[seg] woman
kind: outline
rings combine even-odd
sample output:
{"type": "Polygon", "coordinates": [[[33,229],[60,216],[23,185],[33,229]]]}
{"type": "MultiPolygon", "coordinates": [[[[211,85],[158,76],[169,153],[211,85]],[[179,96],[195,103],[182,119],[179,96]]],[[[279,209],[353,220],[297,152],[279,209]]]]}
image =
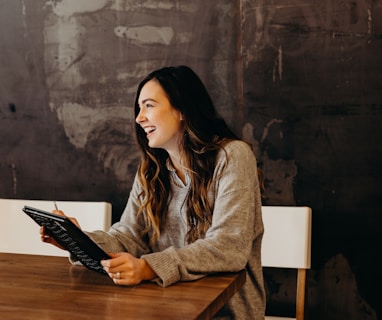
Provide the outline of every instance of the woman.
{"type": "MultiPolygon", "coordinates": [[[[135,101],[136,131],[137,141],[143,152],[142,159],[125,209],[120,221],[112,226],[108,232],[96,231],[87,234],[107,252],[111,252],[111,260],[101,261],[104,268],[117,285],[134,285],[146,280],[154,281],[163,286],[168,286],[178,281],[191,281],[215,272],[235,272],[245,268],[247,272],[247,283],[216,316],[239,319],[264,319],[265,299],[261,262],[261,242],[263,231],[261,212],[261,199],[256,160],[249,146],[237,138],[222,119],[218,117],[210,97],[198,76],[187,66],[165,68],[152,72],[139,84],[135,101]]],[[[52,239],[43,234],[43,241],[54,243],[52,239]]]]}

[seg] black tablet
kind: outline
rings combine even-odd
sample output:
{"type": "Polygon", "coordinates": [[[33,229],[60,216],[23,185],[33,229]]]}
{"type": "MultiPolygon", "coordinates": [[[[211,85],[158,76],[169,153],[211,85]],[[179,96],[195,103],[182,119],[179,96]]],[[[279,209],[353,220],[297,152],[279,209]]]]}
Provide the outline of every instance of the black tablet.
{"type": "Polygon", "coordinates": [[[51,236],[63,247],[76,257],[83,265],[92,270],[102,273],[106,273],[100,263],[101,260],[106,259],[110,259],[110,256],[106,253],[78,227],[68,218],[45,211],[27,206],[24,206],[23,211],[33,219],[38,224],[44,227],[47,233],[51,236]]]}

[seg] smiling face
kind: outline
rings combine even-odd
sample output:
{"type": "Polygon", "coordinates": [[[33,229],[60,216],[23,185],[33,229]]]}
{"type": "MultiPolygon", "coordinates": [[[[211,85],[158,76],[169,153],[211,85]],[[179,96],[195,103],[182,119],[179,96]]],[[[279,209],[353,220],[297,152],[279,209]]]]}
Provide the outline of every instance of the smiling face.
{"type": "Polygon", "coordinates": [[[166,150],[170,155],[175,153],[179,155],[180,148],[180,144],[183,134],[183,118],[181,112],[173,107],[170,103],[165,92],[159,83],[154,79],[147,82],[141,89],[138,100],[140,110],[136,118],[136,122],[141,126],[146,133],[148,143],[151,148],[161,148],[166,150]]]}

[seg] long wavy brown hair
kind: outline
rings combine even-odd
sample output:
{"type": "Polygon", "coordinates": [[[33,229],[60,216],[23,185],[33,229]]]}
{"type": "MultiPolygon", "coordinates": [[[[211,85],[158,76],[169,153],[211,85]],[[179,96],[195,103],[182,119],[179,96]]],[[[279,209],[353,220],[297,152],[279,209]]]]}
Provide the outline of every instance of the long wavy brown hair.
{"type": "MultiPolygon", "coordinates": [[[[178,66],[159,69],[149,74],[138,86],[135,102],[135,117],[139,112],[138,98],[143,87],[148,81],[155,79],[161,85],[173,107],[182,113],[184,120],[184,128],[183,141],[181,141],[182,157],[185,163],[191,183],[190,190],[187,199],[187,208],[188,230],[187,241],[192,244],[196,239],[202,238],[211,224],[214,205],[208,199],[208,194],[211,186],[217,154],[227,142],[238,138],[229,128],[224,120],[218,115],[211,99],[205,87],[199,77],[188,66],[178,66]]],[[[170,183],[170,175],[166,165],[169,157],[168,153],[163,149],[149,147],[145,132],[137,123],[135,129],[138,143],[143,152],[138,171],[138,177],[143,189],[139,196],[140,206],[140,214],[144,215],[146,225],[145,234],[150,234],[150,243],[155,243],[161,235],[161,227],[166,218],[169,197],[171,192],[170,183]]]]}

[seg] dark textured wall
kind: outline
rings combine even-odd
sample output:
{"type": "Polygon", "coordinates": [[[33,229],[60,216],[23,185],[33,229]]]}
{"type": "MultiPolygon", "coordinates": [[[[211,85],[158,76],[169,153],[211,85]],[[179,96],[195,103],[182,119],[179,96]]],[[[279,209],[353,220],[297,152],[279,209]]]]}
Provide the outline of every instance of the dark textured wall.
{"type": "MultiPolygon", "coordinates": [[[[209,89],[219,111],[239,134],[252,143],[267,183],[267,199],[264,204],[285,205],[307,205],[313,208],[313,269],[308,273],[307,319],[377,319],[382,313],[379,301],[382,265],[379,246],[381,222],[382,96],[382,5],[380,1],[291,0],[261,1],[133,1],[90,0],[84,1],[0,0],[0,197],[9,198],[76,200],[103,200],[113,202],[113,220],[117,220],[127,199],[139,156],[134,140],[132,106],[136,85],[142,77],[153,69],[167,65],[187,64],[199,73],[209,89]]],[[[266,270],[270,309],[289,309],[293,300],[292,273],[266,270]]]]}

